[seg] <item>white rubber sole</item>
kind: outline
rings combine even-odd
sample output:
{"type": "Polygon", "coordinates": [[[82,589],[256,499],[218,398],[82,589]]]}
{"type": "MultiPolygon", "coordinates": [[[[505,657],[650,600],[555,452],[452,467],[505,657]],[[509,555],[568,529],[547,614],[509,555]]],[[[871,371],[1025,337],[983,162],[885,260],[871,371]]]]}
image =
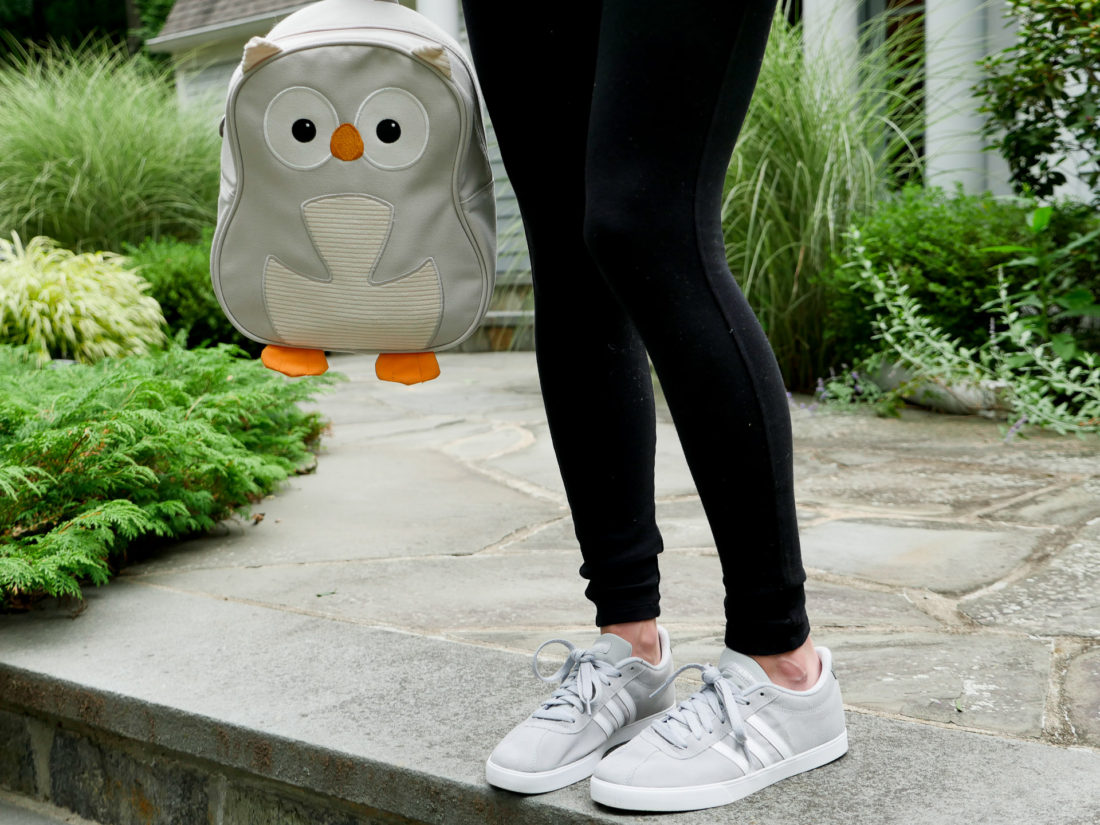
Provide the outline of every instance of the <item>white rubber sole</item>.
{"type": "Polygon", "coordinates": [[[578,760],[551,770],[539,772],[523,772],[497,765],[491,758],[486,762],[486,779],[489,784],[499,788],[519,793],[532,794],[544,793],[562,788],[591,776],[604,755],[611,749],[626,742],[647,728],[656,720],[665,716],[669,708],[654,715],[638,720],[615,731],[602,746],[578,760]]]}
{"type": "Polygon", "coordinates": [[[644,811],[686,811],[715,807],[736,801],[783,779],[824,765],[843,756],[849,750],[846,730],[831,741],[739,778],[722,783],[677,787],[639,787],[612,783],[593,777],[591,781],[591,796],[594,801],[615,808],[644,811]]]}

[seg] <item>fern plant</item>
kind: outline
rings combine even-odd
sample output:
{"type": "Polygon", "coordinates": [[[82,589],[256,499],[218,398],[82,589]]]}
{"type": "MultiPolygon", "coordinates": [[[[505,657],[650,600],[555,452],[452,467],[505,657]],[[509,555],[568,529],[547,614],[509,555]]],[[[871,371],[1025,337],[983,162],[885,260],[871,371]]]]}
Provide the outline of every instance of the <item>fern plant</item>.
{"type": "Polygon", "coordinates": [[[180,537],[213,527],[217,520],[268,492],[306,462],[323,426],[319,414],[298,408],[333,378],[287,381],[228,345],[190,351],[176,345],[152,355],[102,361],[94,365],[43,366],[27,348],[0,347],[0,379],[9,390],[0,401],[0,606],[37,594],[80,596],[83,579],[100,585],[110,577],[112,557],[120,557],[133,540],[143,536],[180,537]]]}
{"type": "Polygon", "coordinates": [[[75,254],[59,247],[48,238],[38,237],[24,245],[16,234],[9,241],[0,237],[0,343],[25,345],[42,361],[56,356],[89,363],[109,356],[143,353],[164,343],[164,319],[158,302],[146,294],[148,283],[124,267],[124,258],[105,252],[75,254]]]}

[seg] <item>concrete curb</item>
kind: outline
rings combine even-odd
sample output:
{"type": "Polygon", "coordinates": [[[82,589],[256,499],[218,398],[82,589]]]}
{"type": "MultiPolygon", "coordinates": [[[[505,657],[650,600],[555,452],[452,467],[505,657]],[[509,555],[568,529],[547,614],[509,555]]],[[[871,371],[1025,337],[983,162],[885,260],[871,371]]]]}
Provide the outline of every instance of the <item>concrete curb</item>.
{"type": "MultiPolygon", "coordinates": [[[[407,823],[454,825],[521,822],[533,825],[649,822],[651,817],[617,813],[589,802],[586,782],[549,794],[527,798],[492,789],[479,780],[481,754],[472,753],[466,776],[444,776],[395,760],[373,759],[288,737],[7,666],[0,666],[0,727],[9,733],[7,751],[35,770],[33,785],[13,773],[8,759],[0,783],[32,796],[43,797],[98,822],[245,823],[372,825],[407,823]]],[[[769,788],[741,802],[714,810],[662,816],[662,820],[686,824],[750,822],[766,825],[902,825],[966,825],[1024,820],[1035,825],[1092,825],[1100,808],[1100,754],[1090,749],[1071,749],[849,713],[852,751],[837,763],[769,788]]],[[[457,695],[449,707],[436,707],[433,712],[454,718],[466,709],[457,695]]],[[[427,689],[446,693],[442,682],[427,689]]]]}

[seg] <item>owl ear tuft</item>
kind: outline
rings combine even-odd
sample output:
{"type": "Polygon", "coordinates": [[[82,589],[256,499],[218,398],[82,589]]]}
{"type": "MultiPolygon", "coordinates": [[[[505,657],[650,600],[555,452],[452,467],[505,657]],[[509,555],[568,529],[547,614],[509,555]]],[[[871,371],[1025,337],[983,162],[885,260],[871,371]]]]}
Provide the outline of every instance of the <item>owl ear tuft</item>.
{"type": "Polygon", "coordinates": [[[256,67],[259,63],[276,54],[282,52],[282,47],[275,43],[262,37],[252,37],[245,46],[242,64],[242,71],[247,72],[256,67]]]}
{"type": "Polygon", "coordinates": [[[425,62],[437,68],[448,78],[452,77],[450,61],[442,45],[421,45],[413,49],[413,54],[425,62]]]}

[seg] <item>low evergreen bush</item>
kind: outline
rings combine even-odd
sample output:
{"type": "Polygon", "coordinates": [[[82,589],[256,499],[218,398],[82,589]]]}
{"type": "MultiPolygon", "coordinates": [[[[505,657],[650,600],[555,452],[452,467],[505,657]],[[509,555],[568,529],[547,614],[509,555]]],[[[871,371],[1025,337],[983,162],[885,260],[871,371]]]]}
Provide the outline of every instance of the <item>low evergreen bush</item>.
{"type": "Polygon", "coordinates": [[[323,427],[319,415],[297,407],[333,379],[286,380],[229,346],[189,351],[176,345],[153,355],[104,360],[94,365],[41,365],[26,348],[0,347],[0,380],[8,390],[0,398],[0,607],[40,594],[80,596],[82,580],[102,585],[131,542],[145,536],[180,537],[210,528],[215,522],[268,492],[306,463],[323,427]]]}
{"type": "Polygon", "coordinates": [[[164,319],[157,301],[146,294],[149,284],[124,267],[121,257],[105,252],[75,254],[59,247],[48,238],[36,237],[24,246],[15,234],[10,241],[0,237],[0,343],[23,345],[41,361],[54,357],[90,362],[106,357],[145,352],[164,343],[164,319]]]}
{"type": "Polygon", "coordinates": [[[216,122],[202,107],[179,108],[170,67],[157,67],[147,58],[99,44],[76,48],[64,46],[17,51],[0,63],[0,100],[4,103],[0,124],[0,237],[16,230],[23,238],[46,234],[68,249],[121,251],[123,242],[139,243],[146,237],[173,236],[196,240],[203,227],[214,224],[219,182],[219,139],[216,122]]]}
{"type": "Polygon", "coordinates": [[[211,284],[209,265],[213,230],[207,227],[198,242],[181,241],[173,238],[147,239],[139,245],[127,245],[125,249],[129,266],[150,284],[150,294],[159,302],[167,324],[174,334],[183,335],[188,347],[219,343],[233,343],[253,354],[258,354],[263,346],[240,334],[221,310],[211,284]]]}

